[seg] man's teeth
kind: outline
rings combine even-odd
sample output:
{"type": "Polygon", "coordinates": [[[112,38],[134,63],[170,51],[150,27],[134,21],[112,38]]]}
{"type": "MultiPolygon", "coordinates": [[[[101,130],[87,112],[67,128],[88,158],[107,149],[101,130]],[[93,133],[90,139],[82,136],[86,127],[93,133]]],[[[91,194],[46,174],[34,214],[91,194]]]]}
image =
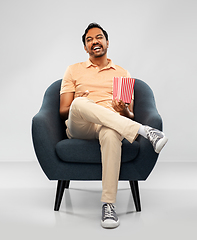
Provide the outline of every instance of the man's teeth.
{"type": "Polygon", "coordinates": [[[100,49],[100,47],[95,47],[94,50],[100,49]]]}

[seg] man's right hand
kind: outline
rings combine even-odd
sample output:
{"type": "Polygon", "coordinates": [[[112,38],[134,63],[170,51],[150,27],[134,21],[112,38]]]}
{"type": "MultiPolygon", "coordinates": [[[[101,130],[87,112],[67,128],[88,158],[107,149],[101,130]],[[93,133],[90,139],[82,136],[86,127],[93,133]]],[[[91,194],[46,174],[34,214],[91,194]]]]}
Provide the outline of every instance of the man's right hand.
{"type": "Polygon", "coordinates": [[[73,98],[80,97],[87,97],[89,95],[89,91],[87,90],[84,92],[80,92],[82,93],[75,94],[75,92],[70,92],[64,93],[60,95],[60,108],[59,113],[60,111],[60,117],[64,120],[66,120],[68,117],[70,106],[72,102],[75,99],[73,98]]]}
{"type": "Polygon", "coordinates": [[[89,95],[89,91],[87,89],[85,92],[81,92],[77,94],[75,92],[75,97],[87,97],[89,95]]]}

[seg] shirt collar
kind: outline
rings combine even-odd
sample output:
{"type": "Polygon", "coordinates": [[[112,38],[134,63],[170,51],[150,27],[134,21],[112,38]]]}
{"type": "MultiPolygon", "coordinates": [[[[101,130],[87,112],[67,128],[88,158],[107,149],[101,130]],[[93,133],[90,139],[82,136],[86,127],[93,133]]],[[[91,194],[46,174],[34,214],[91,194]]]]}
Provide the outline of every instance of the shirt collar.
{"type": "MultiPolygon", "coordinates": [[[[113,63],[111,59],[107,59],[109,63],[106,67],[102,68],[105,69],[110,69],[111,68],[116,69],[116,67],[114,63],[113,63]]],[[[87,68],[91,66],[97,67],[96,66],[98,65],[93,64],[90,60],[89,58],[85,63],[86,63],[86,68],[87,68]]]]}

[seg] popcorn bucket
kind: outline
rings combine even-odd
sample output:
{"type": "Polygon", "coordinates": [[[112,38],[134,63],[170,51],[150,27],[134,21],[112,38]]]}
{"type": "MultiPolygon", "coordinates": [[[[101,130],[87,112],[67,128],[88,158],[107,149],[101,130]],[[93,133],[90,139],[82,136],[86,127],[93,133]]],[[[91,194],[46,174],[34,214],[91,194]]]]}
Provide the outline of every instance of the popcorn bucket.
{"type": "Polygon", "coordinates": [[[131,103],[134,87],[135,81],[136,80],[132,78],[118,77],[114,77],[113,82],[113,99],[117,99],[119,102],[120,98],[123,102],[127,103],[131,103]]]}

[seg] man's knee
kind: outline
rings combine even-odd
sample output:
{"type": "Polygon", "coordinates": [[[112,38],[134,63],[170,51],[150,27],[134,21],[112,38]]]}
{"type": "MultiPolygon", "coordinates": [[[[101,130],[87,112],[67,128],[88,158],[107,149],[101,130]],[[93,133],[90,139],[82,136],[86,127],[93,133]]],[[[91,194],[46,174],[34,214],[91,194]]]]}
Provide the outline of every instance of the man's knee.
{"type": "Polygon", "coordinates": [[[122,141],[123,139],[123,137],[116,131],[110,128],[105,127],[103,126],[100,131],[99,134],[99,138],[100,142],[107,141],[111,141],[113,142],[114,140],[118,141],[122,141]]]}
{"type": "Polygon", "coordinates": [[[91,100],[86,97],[78,97],[74,99],[72,103],[72,106],[73,108],[78,107],[83,107],[87,105],[87,103],[93,103],[95,102],[91,100]]]}
{"type": "Polygon", "coordinates": [[[87,98],[85,97],[78,97],[74,99],[72,103],[72,105],[77,105],[84,102],[85,101],[87,101],[87,98]]]}
{"type": "Polygon", "coordinates": [[[85,97],[78,97],[74,99],[71,105],[71,109],[74,110],[80,109],[87,103],[88,99],[85,97]]]}

